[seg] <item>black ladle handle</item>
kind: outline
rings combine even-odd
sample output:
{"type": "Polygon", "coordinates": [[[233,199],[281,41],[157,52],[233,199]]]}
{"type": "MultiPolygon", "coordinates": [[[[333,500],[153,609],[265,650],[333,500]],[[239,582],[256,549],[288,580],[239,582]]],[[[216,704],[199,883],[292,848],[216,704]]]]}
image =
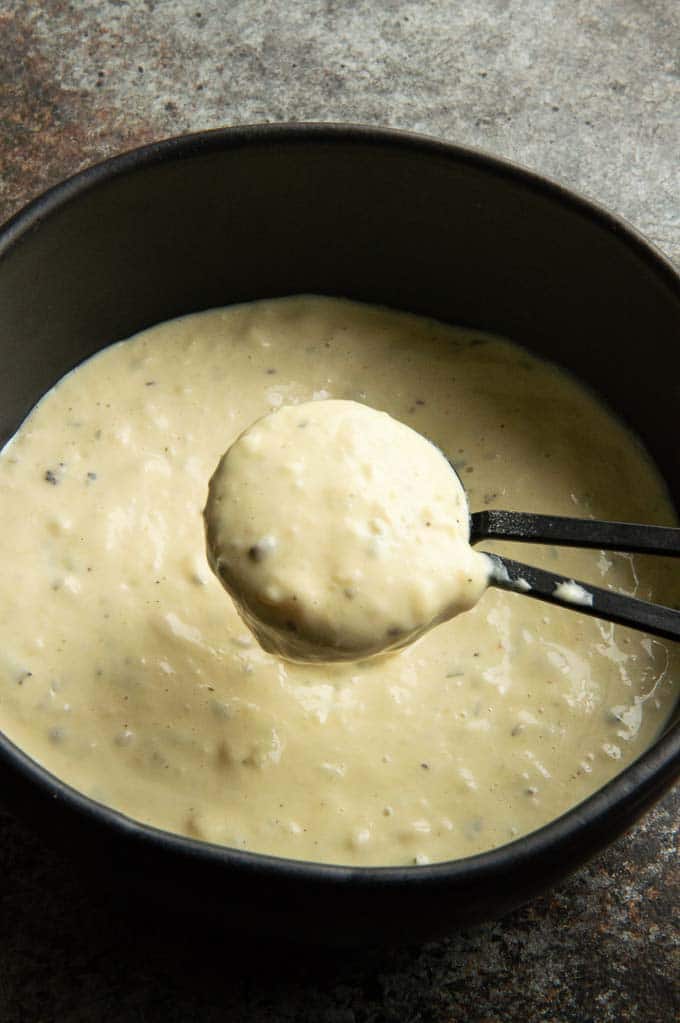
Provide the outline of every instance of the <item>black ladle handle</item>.
{"type": "Polygon", "coordinates": [[[488,554],[492,567],[489,584],[498,588],[523,594],[546,602],[637,629],[667,639],[680,640],[680,611],[620,594],[492,554],[488,554]]]}
{"type": "Polygon", "coordinates": [[[485,539],[518,541],[610,550],[634,553],[644,553],[673,556],[680,556],[680,528],[533,514],[499,510],[488,510],[473,513],[470,517],[470,542],[473,544],[485,539]]]}

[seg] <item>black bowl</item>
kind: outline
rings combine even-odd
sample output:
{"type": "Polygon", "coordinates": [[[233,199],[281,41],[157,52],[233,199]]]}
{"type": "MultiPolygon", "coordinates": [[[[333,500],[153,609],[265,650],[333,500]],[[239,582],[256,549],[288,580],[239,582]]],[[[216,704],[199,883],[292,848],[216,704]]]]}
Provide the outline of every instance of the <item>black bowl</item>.
{"type": "MultiPolygon", "coordinates": [[[[371,301],[505,334],[569,368],[603,395],[646,442],[667,480],[677,506],[680,495],[680,456],[674,418],[680,385],[680,278],[668,262],[629,227],[607,212],[532,173],[480,153],[405,133],[348,126],[294,125],[227,129],[160,142],[92,168],[43,195],[0,232],[0,341],[4,365],[0,385],[0,440],[10,435],[36,400],[65,372],[100,348],[158,321],[217,305],[291,293],[314,292],[371,301]]],[[[355,868],[309,864],[212,846],[142,826],[80,795],[38,766],[4,737],[0,739],[0,767],[4,797],[18,814],[94,868],[98,882],[254,932],[341,943],[416,940],[508,911],[560,879],[621,833],[660,796],[680,771],[680,726],[674,725],[634,764],[588,800],[541,830],[497,850],[450,863],[408,868],[355,868]]]]}

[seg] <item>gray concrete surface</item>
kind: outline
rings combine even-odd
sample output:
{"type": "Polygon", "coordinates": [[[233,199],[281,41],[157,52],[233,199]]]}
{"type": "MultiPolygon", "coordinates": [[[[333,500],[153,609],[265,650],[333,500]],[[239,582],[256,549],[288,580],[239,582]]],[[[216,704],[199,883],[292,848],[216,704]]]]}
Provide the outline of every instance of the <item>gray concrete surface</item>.
{"type": "MultiPolygon", "coordinates": [[[[680,6],[676,0],[411,0],[302,0],[296,3],[249,0],[113,0],[109,2],[0,0],[0,221],[44,188],[97,159],[162,136],[229,123],[290,120],[354,121],[414,129],[509,156],[597,199],[621,213],[680,264],[680,6]]],[[[677,837],[680,797],[668,796],[644,823],[560,889],[504,920],[423,947],[340,957],[318,951],[257,947],[216,935],[196,936],[146,924],[139,932],[109,905],[94,901],[69,866],[6,815],[0,818],[0,1022],[64,1021],[301,1021],[328,1023],[489,1023],[497,1021],[669,1021],[680,1016],[677,837]]]]}

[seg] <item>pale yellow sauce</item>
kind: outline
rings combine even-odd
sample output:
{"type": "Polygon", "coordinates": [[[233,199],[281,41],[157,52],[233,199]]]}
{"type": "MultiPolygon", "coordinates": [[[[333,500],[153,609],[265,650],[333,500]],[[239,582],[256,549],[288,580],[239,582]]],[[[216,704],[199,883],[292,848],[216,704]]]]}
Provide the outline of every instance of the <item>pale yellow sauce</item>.
{"type": "MultiPolygon", "coordinates": [[[[466,856],[533,830],[593,792],[645,749],[668,717],[678,691],[678,650],[669,644],[516,594],[489,589],[474,609],[428,633],[418,643],[385,660],[322,667],[287,663],[262,652],[207,564],[201,515],[211,474],[222,453],[252,421],[277,406],[330,397],[349,398],[387,411],[431,439],[459,467],[473,510],[487,506],[670,524],[673,517],[661,482],[636,442],[579,384],[503,341],[388,311],[325,299],[296,298],[218,310],[164,325],[104,351],[62,381],[37,407],[0,458],[0,724],[10,738],[54,773],[94,798],[158,827],[230,845],[314,860],[361,864],[414,863],[466,856]]],[[[513,546],[505,551],[565,575],[671,603],[676,597],[665,562],[616,554],[513,546]]]]}
{"type": "Polygon", "coordinates": [[[225,454],[211,480],[205,514],[207,547],[210,564],[234,599],[243,618],[266,650],[294,660],[330,662],[356,660],[404,647],[433,626],[473,607],[487,587],[492,563],[469,546],[469,512],[464,488],[443,453],[416,431],[383,412],[346,399],[325,399],[280,408],[259,420],[238,437],[225,454]]]}

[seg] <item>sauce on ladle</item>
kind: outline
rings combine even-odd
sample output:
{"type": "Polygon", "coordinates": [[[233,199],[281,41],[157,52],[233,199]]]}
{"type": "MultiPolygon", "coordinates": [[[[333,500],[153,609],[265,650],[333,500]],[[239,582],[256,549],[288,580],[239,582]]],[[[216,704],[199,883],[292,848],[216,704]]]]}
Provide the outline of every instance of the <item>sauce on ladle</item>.
{"type": "Polygon", "coordinates": [[[226,452],[211,480],[205,515],[208,555],[212,568],[232,596],[242,616],[266,650],[296,661],[358,660],[404,647],[435,625],[473,607],[487,587],[491,566],[488,557],[470,548],[468,503],[463,485],[440,450],[414,430],[380,411],[349,400],[320,400],[278,409],[250,426],[226,452]]]}

